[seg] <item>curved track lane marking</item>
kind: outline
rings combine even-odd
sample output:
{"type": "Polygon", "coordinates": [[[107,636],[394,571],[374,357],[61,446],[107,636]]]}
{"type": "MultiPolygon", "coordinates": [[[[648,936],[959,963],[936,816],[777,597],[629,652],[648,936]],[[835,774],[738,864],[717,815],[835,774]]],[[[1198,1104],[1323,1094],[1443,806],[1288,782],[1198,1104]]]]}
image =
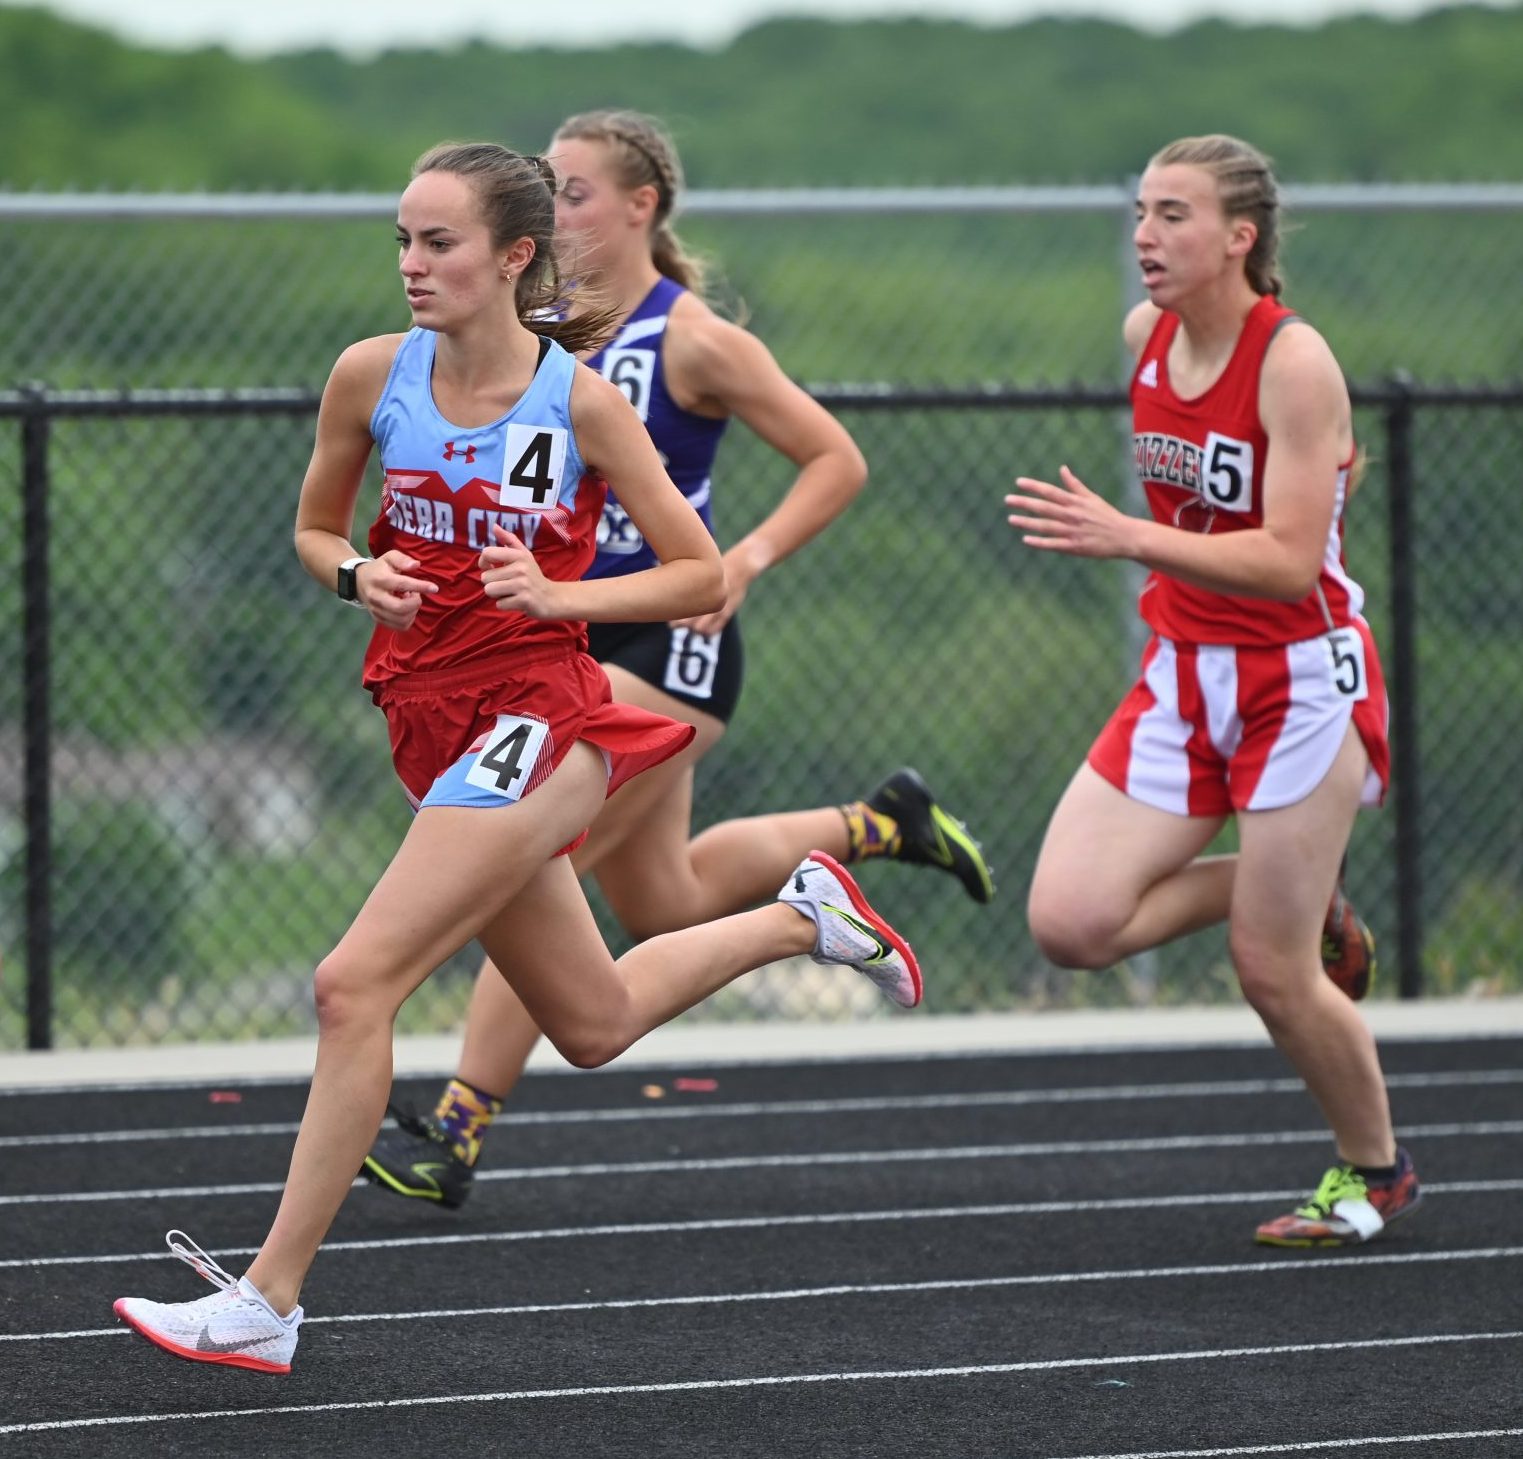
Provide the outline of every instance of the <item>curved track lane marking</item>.
{"type": "MultiPolygon", "coordinates": [[[[1147,1085],[1116,1085],[914,1096],[885,1096],[814,1100],[610,1108],[581,1111],[508,1112],[495,1121],[498,1130],[521,1126],[613,1123],[722,1118],[787,1117],[900,1111],[1016,1107],[1050,1104],[1183,1098],[1254,1097],[1269,1094],[1303,1095],[1305,1086],[1298,1078],[1278,1078],[1147,1085]]],[[[0,1136],[0,1148],[43,1148],[66,1144],[103,1144],[182,1139],[220,1139],[295,1134],[299,1121],[272,1122],[0,1136]]],[[[1500,1069],[1386,1076],[1389,1089],[1437,1089],[1523,1085],[1523,1069],[1500,1069]]]]}
{"type": "MultiPolygon", "coordinates": [[[[478,1172],[476,1182],[631,1176],[658,1174],[707,1174],[724,1171],[938,1162],[942,1161],[1203,1150],[1229,1146],[1237,1149],[1327,1142],[1326,1128],[1287,1131],[1011,1144],[776,1155],[595,1163],[517,1168],[478,1172]]],[[[251,1195],[282,1191],[284,1182],[253,1182],[233,1184],[89,1192],[63,1192],[0,1196],[0,1207],[251,1195]]],[[[1480,1137],[1523,1134],[1523,1120],[1402,1126],[1401,1139],[1480,1137]]]]}
{"type": "MultiPolygon", "coordinates": [[[[1340,1342],[1324,1342],[929,1368],[811,1373],[727,1379],[517,1390],[394,1398],[390,1399],[172,1413],[118,1415],[0,1425],[0,1436],[88,1428],[163,1423],[481,1403],[521,1402],[550,1399],[614,1397],[645,1394],[693,1393],[801,1385],[978,1377],[1071,1370],[1411,1347],[1517,1341],[1523,1338],[1523,1330],[1506,1332],[1437,1334],[1340,1342]]],[[[1115,1456],[1119,1459],[1146,1459],[1142,1456],[1115,1456]]],[[[1521,1431],[1500,1430],[1503,1435],[1521,1431]]]]}
{"type": "MultiPolygon", "coordinates": [[[[901,1283],[847,1283],[808,1288],[566,1302],[305,1317],[303,1325],[402,1322],[496,1316],[522,1316],[688,1307],[738,1306],[759,1303],[807,1301],[846,1297],[900,1295],[1119,1282],[1309,1272],[1322,1274],[1362,1272],[1374,1267],[1406,1266],[1504,1260],[1523,1256],[1523,1246],[1449,1252],[1376,1254],[1343,1261],[1320,1256],[1219,1264],[927,1280],[901,1283]]],[[[0,1336],[0,1342],[62,1340],[130,1334],[125,1326],[0,1336]]]]}

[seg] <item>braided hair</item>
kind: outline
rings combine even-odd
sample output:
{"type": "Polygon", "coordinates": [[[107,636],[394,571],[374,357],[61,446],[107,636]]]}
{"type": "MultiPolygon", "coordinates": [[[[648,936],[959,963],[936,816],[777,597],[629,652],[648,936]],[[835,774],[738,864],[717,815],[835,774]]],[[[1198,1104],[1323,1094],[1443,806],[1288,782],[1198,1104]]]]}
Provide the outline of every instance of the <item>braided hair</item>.
{"type": "Polygon", "coordinates": [[[1151,157],[1150,166],[1189,165],[1201,168],[1214,178],[1225,218],[1246,218],[1257,227],[1257,238],[1245,262],[1247,280],[1257,294],[1280,297],[1284,285],[1278,269],[1278,249],[1281,229],[1278,190],[1269,159],[1250,144],[1222,133],[1177,139],[1151,157]]]}
{"type": "Polygon", "coordinates": [[[685,182],[682,167],[673,141],[663,125],[651,116],[627,109],[601,109],[573,115],[559,126],[552,141],[583,140],[600,142],[608,148],[616,179],[628,190],[651,185],[658,195],[651,237],[652,260],[660,273],[702,297],[707,273],[704,261],[686,250],[671,224],[685,182]]]}

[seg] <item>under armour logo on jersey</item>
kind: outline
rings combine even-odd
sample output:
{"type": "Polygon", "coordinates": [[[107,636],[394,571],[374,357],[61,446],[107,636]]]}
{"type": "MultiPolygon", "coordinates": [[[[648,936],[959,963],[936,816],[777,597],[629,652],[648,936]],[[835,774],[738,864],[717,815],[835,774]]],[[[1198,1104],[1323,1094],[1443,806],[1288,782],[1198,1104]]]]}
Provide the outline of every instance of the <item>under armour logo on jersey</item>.
{"type": "Polygon", "coordinates": [[[1138,376],[1138,386],[1156,388],[1158,383],[1158,360],[1154,358],[1147,361],[1138,376]]]}
{"type": "Polygon", "coordinates": [[[474,464],[477,447],[473,444],[469,444],[459,447],[452,441],[448,441],[445,445],[442,455],[444,460],[449,461],[453,460],[456,455],[461,455],[467,464],[474,464]]]}

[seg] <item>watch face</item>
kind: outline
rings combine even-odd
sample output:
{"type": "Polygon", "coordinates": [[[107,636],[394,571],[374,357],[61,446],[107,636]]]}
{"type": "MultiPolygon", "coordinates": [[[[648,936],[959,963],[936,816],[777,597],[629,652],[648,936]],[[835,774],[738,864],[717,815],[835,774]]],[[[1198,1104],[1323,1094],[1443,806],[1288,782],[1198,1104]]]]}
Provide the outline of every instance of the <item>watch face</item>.
{"type": "Polygon", "coordinates": [[[356,569],[352,566],[340,566],[338,572],[337,593],[340,598],[346,601],[355,601],[357,597],[356,569]]]}

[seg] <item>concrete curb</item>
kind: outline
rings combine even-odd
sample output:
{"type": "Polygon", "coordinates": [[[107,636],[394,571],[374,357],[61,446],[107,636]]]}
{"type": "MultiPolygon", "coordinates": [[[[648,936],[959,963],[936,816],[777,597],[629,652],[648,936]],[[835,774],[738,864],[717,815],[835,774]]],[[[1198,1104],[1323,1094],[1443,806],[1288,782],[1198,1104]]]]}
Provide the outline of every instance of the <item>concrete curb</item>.
{"type": "MultiPolygon", "coordinates": [[[[1261,1023],[1245,1005],[1191,1008],[878,1017],[836,1022],[775,1021],[738,1024],[681,1020],[651,1033],[611,1068],[671,1067],[693,1069],[729,1064],[780,1061],[931,1057],[979,1053],[1017,1054],[1064,1050],[1259,1045],[1268,1042],[1261,1023]]],[[[0,1094],[54,1089],[306,1079],[313,1068],[316,1040],[312,1037],[239,1043],[168,1044],[152,1047],[0,1053],[0,1094]]],[[[1523,1036],[1523,997],[1374,1001],[1362,1009],[1380,1041],[1523,1036]]],[[[394,1065],[398,1076],[448,1075],[453,1069],[461,1041],[452,1035],[398,1038],[394,1065]]],[[[530,1069],[575,1072],[543,1042],[531,1056],[530,1069]]]]}

